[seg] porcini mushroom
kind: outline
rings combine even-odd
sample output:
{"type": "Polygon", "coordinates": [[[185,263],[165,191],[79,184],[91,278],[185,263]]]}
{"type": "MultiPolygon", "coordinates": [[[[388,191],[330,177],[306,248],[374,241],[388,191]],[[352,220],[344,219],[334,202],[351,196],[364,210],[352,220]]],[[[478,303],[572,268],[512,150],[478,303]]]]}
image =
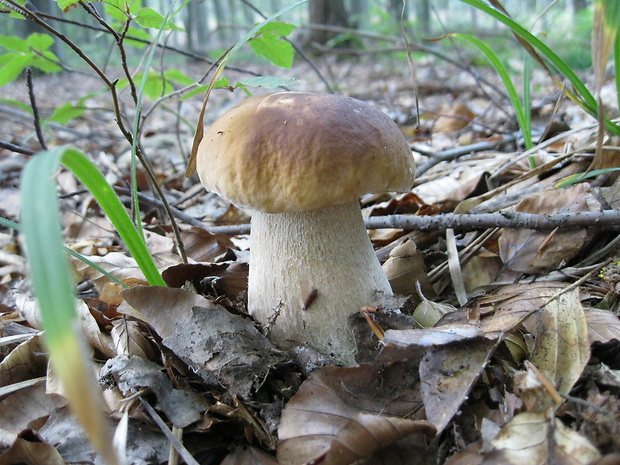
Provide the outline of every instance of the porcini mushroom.
{"type": "Polygon", "coordinates": [[[197,152],[196,167],[203,186],[236,204],[252,210],[248,302],[249,312],[263,325],[270,323],[272,340],[283,347],[305,344],[332,358],[335,363],[354,365],[356,345],[347,321],[350,315],[372,302],[377,293],[391,294],[391,288],[373,249],[365,228],[358,199],[366,193],[407,192],[412,186],[415,174],[415,164],[410,148],[398,127],[388,116],[359,100],[342,96],[289,92],[279,92],[252,97],[225,113],[205,133],[197,152]]]}

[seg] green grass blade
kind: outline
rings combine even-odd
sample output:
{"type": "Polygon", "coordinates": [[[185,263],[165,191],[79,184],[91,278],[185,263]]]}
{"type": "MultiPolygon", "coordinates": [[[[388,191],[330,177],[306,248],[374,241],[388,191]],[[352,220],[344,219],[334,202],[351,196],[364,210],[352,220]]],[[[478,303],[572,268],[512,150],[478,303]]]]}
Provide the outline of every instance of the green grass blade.
{"type": "MultiPolygon", "coordinates": [[[[585,84],[565,62],[543,42],[522,26],[509,17],[480,0],[459,0],[462,2],[470,5],[484,12],[508,27],[516,34],[540,52],[555,68],[560,73],[569,81],[575,92],[563,88],[569,98],[579,105],[582,109],[595,118],[598,118],[598,106],[596,100],[585,84]]],[[[610,120],[606,118],[605,123],[606,128],[614,134],[620,135],[620,126],[616,125],[610,120]]]]}
{"type": "Polygon", "coordinates": [[[620,34],[616,34],[616,39],[614,43],[614,65],[615,77],[616,89],[617,105],[620,110],[620,34]]]}
{"type": "MultiPolygon", "coordinates": [[[[143,239],[134,226],[127,212],[118,197],[94,163],[87,158],[85,154],[74,148],[64,146],[63,150],[62,163],[75,174],[94,196],[110,220],[125,243],[150,285],[164,286],[166,285],[155,265],[143,239]]],[[[45,156],[45,152],[37,156],[45,156]]]]}
{"type": "Polygon", "coordinates": [[[54,177],[65,149],[61,147],[35,157],[29,162],[24,171],[22,181],[22,228],[25,239],[30,275],[34,291],[39,303],[45,331],[45,339],[54,371],[62,383],[71,408],[84,427],[93,445],[110,464],[121,464],[112,446],[111,429],[103,409],[105,404],[87,357],[88,352],[76,324],[75,302],[68,264],[62,245],[60,215],[54,177]]]}
{"type": "Polygon", "coordinates": [[[500,77],[503,83],[515,112],[518,123],[524,137],[526,149],[532,148],[532,140],[529,125],[522,105],[518,94],[510,76],[506,68],[496,54],[482,41],[472,36],[465,34],[450,34],[450,36],[462,39],[476,46],[487,58],[500,77]]]}

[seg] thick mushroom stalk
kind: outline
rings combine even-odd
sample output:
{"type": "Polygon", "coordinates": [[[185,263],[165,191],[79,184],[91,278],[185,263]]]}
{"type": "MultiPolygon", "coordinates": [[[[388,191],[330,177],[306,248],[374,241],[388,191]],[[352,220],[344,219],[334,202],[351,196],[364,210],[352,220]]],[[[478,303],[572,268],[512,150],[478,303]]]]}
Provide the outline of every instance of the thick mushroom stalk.
{"type": "Polygon", "coordinates": [[[251,254],[248,300],[250,313],[264,324],[271,321],[271,336],[283,346],[306,344],[333,358],[336,362],[348,365],[355,364],[356,345],[347,319],[362,306],[372,303],[376,293],[391,293],[390,285],[373,249],[364,225],[358,200],[346,204],[302,212],[274,213],[254,212],[252,217],[251,254]]]}

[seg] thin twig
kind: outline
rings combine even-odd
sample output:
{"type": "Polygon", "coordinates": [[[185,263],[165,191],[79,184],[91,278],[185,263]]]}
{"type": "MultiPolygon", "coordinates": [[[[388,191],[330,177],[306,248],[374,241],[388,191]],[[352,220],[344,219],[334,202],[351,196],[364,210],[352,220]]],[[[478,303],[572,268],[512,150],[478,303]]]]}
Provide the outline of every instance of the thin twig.
{"type": "MultiPolygon", "coordinates": [[[[443,161],[452,161],[462,156],[496,148],[500,145],[512,142],[517,139],[517,134],[513,134],[494,141],[485,141],[449,149],[430,155],[430,159],[416,169],[416,174],[418,177],[427,171],[432,167],[443,161]]],[[[418,151],[414,145],[413,150],[418,151]]]]}
{"type": "Polygon", "coordinates": [[[34,91],[34,87],[32,79],[32,70],[29,66],[26,71],[26,79],[31,107],[33,111],[33,121],[37,138],[41,146],[44,150],[48,149],[43,132],[41,127],[39,113],[35,95],[34,91]]]}
{"type": "MultiPolygon", "coordinates": [[[[586,228],[592,228],[602,230],[620,230],[620,209],[543,215],[509,211],[493,213],[469,214],[454,214],[450,213],[431,216],[395,215],[365,218],[366,229],[400,229],[424,231],[444,230],[450,228],[463,232],[493,228],[524,229],[547,231],[555,229],[568,230],[586,228]]],[[[212,233],[231,235],[248,234],[251,228],[250,224],[219,226],[206,226],[200,221],[171,206],[171,210],[176,217],[190,225],[201,227],[212,233]]],[[[160,201],[140,193],[139,199],[157,207],[163,207],[160,201]]],[[[121,194],[128,194],[127,189],[117,188],[116,191],[121,194]]]]}
{"type": "Polygon", "coordinates": [[[36,152],[27,148],[19,146],[3,140],[0,140],[0,148],[2,148],[13,152],[22,154],[27,155],[34,155],[36,152]]]}

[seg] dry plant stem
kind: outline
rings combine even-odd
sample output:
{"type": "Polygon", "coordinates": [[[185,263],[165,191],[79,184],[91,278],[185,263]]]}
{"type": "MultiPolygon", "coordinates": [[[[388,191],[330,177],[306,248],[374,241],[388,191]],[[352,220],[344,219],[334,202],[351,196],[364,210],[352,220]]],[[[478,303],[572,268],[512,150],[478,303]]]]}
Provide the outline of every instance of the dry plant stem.
{"type": "Polygon", "coordinates": [[[353,365],[356,346],[347,319],[361,307],[372,303],[377,292],[391,294],[391,288],[372,247],[363,222],[358,201],[311,211],[273,214],[254,212],[252,220],[251,249],[248,298],[249,311],[261,324],[266,324],[281,301],[282,308],[271,330],[271,338],[284,347],[306,344],[346,365],[353,365]],[[309,303],[308,297],[315,293],[317,297],[309,303]]]}
{"type": "Polygon", "coordinates": [[[191,454],[173,433],[155,410],[143,397],[139,397],[141,404],[158,426],[169,441],[186,463],[188,465],[200,465],[193,457],[191,454]]]}

